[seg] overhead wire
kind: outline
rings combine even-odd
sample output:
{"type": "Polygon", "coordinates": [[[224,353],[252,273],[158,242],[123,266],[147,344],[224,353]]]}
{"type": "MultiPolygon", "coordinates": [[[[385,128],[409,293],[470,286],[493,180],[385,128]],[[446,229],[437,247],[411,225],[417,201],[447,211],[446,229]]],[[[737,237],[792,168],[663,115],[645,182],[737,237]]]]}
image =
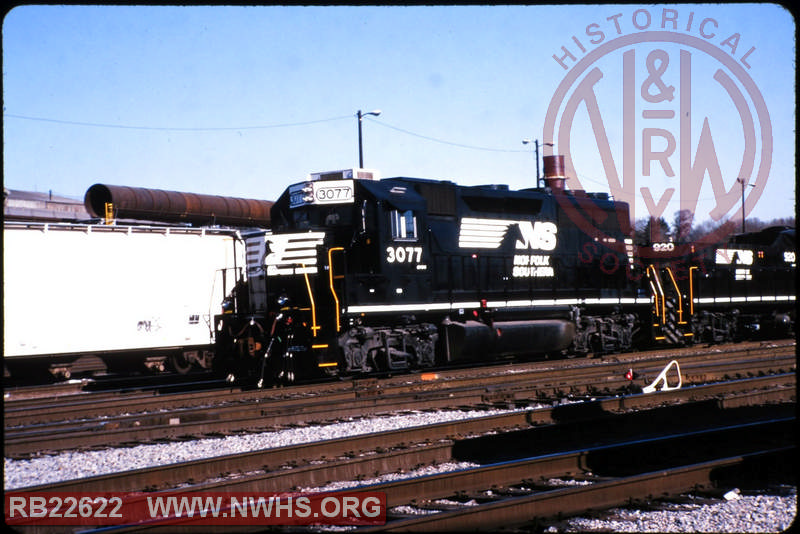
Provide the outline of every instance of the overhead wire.
{"type": "MultiPolygon", "coordinates": [[[[288,127],[294,127],[310,125],[347,119],[351,119],[353,115],[346,115],[307,121],[261,125],[218,127],[182,127],[160,126],[144,126],[76,121],[24,115],[18,114],[4,113],[4,118],[9,118],[76,126],[153,131],[184,131],[191,132],[214,131],[231,131],[269,129],[288,127]]],[[[516,153],[529,152],[522,149],[514,149],[492,148],[453,142],[421,134],[378,120],[368,118],[372,123],[415,137],[442,144],[468,149],[495,152],[516,153]]]]}
{"type": "Polygon", "coordinates": [[[383,121],[370,118],[369,121],[387,128],[415,137],[442,144],[468,149],[495,152],[515,153],[528,152],[528,150],[518,149],[508,149],[484,147],[452,142],[437,138],[416,133],[387,123],[383,121]]]}
{"type": "Polygon", "coordinates": [[[267,129],[302,126],[352,118],[351,115],[340,116],[314,120],[289,123],[282,123],[263,125],[237,126],[227,127],[172,127],[150,126],[141,126],[118,124],[96,123],[64,120],[41,117],[37,117],[15,114],[4,113],[4,118],[14,118],[34,121],[55,123],[59,124],[90,127],[124,129],[158,131],[229,131],[246,130],[267,129]]]}

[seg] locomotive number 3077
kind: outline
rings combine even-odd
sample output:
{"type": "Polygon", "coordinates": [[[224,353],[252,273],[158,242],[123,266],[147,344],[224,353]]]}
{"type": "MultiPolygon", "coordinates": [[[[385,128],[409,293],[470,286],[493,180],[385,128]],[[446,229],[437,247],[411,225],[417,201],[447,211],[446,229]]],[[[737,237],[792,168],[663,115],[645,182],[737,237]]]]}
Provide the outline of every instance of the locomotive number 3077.
{"type": "Polygon", "coordinates": [[[387,254],[386,261],[389,263],[420,263],[422,259],[422,247],[404,246],[406,247],[400,246],[396,247],[390,246],[386,248],[387,254]]]}

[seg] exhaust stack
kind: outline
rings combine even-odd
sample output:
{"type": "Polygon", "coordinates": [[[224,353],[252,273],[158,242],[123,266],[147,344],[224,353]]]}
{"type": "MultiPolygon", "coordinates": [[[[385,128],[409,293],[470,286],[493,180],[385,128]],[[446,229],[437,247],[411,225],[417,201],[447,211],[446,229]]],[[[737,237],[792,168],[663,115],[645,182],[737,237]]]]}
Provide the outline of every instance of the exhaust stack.
{"type": "Polygon", "coordinates": [[[544,176],[545,186],[550,188],[554,192],[563,192],[565,187],[565,181],[567,178],[565,175],[565,170],[564,155],[550,155],[543,157],[544,169],[544,176]]]}

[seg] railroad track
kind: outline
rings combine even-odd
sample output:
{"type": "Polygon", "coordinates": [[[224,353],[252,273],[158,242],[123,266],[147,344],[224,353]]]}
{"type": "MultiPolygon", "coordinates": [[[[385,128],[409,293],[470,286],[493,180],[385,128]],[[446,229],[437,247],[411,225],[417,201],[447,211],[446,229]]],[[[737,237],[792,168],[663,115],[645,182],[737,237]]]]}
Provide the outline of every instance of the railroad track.
{"type": "MultiPolygon", "coordinates": [[[[764,473],[794,473],[794,402],[745,409],[728,407],[718,399],[636,412],[606,413],[606,420],[597,419],[598,410],[579,410],[569,422],[468,439],[453,437],[470,434],[481,428],[503,426],[497,421],[466,421],[400,432],[392,432],[258,452],[222,458],[31,488],[27,491],[109,491],[160,490],[246,492],[289,491],[337,491],[325,486],[326,480],[351,480],[359,491],[386,492],[389,520],[386,525],[364,531],[423,531],[493,529],[499,527],[531,526],[531,522],[642,500],[654,495],[666,496],[728,483],[741,471],[757,469],[764,473]],[[474,466],[444,473],[387,482],[363,480],[378,472],[394,473],[404,466],[455,460],[473,460],[474,466]],[[474,458],[477,451],[504,449],[511,458],[474,458]],[[602,434],[612,420],[618,431],[602,434]],[[511,439],[528,448],[507,447],[511,439]],[[292,464],[306,458],[306,464],[287,469],[292,464]],[[402,439],[402,446],[386,448],[402,439]],[[545,448],[530,447],[540,442],[545,448]],[[561,441],[550,438],[562,434],[561,441]]],[[[128,527],[133,530],[160,526],[154,523],[128,527]]],[[[613,402],[599,401],[603,413],[613,402]]],[[[741,397],[730,404],[738,407],[746,402],[741,397]]]]}
{"type": "MultiPolygon", "coordinates": [[[[531,483],[531,477],[574,479],[574,473],[585,472],[589,457],[598,452],[615,456],[637,454],[636,448],[645,445],[662,449],[687,436],[672,436],[633,445],[624,444],[537,459],[508,462],[499,467],[489,466],[411,481],[369,486],[369,491],[386,491],[389,505],[396,509],[385,526],[363,529],[367,532],[390,531],[418,532],[482,530],[531,526],[548,519],[578,514],[593,509],[601,509],[645,499],[652,495],[666,496],[712,487],[718,480],[719,472],[736,470],[771,469],[792,465],[796,449],[793,444],[777,445],[761,445],[749,452],[700,462],[668,466],[638,465],[639,472],[615,477],[591,474],[580,476],[585,485],[547,488],[544,484],[531,483]],[[405,509],[423,509],[427,514],[402,517],[399,503],[411,503],[405,509]],[[460,489],[455,494],[447,489],[455,487],[460,489]]],[[[730,429],[706,431],[704,436],[692,435],[722,443],[733,436],[740,439],[750,432],[770,432],[776,429],[788,435],[793,425],[794,419],[742,426],[730,433],[730,429]]]]}
{"type": "Polygon", "coordinates": [[[219,397],[219,402],[237,402],[250,399],[318,396],[350,388],[357,389],[376,385],[391,386],[413,383],[421,376],[435,376],[442,381],[473,378],[482,379],[510,374],[523,373],[581,372],[580,369],[607,366],[613,370],[615,364],[624,371],[629,366],[638,366],[651,361],[657,363],[677,359],[686,364],[714,356],[722,361],[738,358],[748,359],[755,355],[765,358],[771,353],[779,357],[796,344],[792,339],[769,343],[746,343],[608,355],[597,359],[584,359],[541,361],[468,368],[448,368],[429,373],[400,375],[388,378],[348,379],[281,388],[279,394],[272,389],[254,391],[250,388],[232,387],[221,381],[182,380],[174,383],[165,383],[163,377],[154,377],[152,381],[141,382],[137,385],[126,380],[123,386],[113,389],[107,384],[116,384],[118,379],[105,384],[84,380],[39,386],[13,387],[4,389],[4,413],[7,421],[27,417],[27,422],[43,422],[70,417],[71,410],[91,415],[112,415],[129,411],[131,407],[141,406],[139,411],[203,404],[210,398],[219,397]],[[58,398],[58,404],[53,403],[53,398],[58,398]]]}
{"type": "Polygon", "coordinates": [[[548,454],[564,449],[573,449],[576,444],[639,438],[676,427],[685,429],[752,421],[765,413],[771,417],[794,414],[795,374],[778,377],[764,377],[707,385],[655,394],[639,394],[509,413],[322,441],[317,441],[91,477],[26,488],[27,491],[153,491],[180,488],[192,491],[283,491],[317,486],[331,480],[357,480],[374,475],[404,471],[410,466],[441,464],[455,460],[476,463],[502,462],[524,453],[516,452],[520,445],[529,453],[548,454]],[[486,451],[496,451],[497,455],[489,456],[486,451]]]}
{"type": "MultiPolygon", "coordinates": [[[[59,399],[59,406],[46,406],[35,400],[35,409],[28,401],[6,402],[5,454],[12,457],[70,448],[104,446],[154,440],[266,430],[281,426],[303,424],[403,410],[458,408],[466,406],[515,406],[579,395],[610,395],[642,387],[625,377],[626,370],[635,368],[639,383],[646,384],[662,370],[664,359],[642,359],[632,355],[615,361],[569,361],[558,365],[510,366],[489,373],[484,370],[456,371],[426,381],[424,375],[407,376],[385,380],[372,379],[322,384],[314,394],[303,387],[264,391],[207,391],[190,394],[155,395],[151,393],[95,402],[91,396],[70,401],[59,399]],[[108,415],[131,410],[137,413],[119,415],[108,415]],[[38,423],[21,425],[32,420],[38,423]]],[[[708,361],[708,354],[697,350],[681,356],[683,385],[728,379],[735,376],[756,376],[793,370],[795,364],[793,343],[778,346],[741,348],[737,352],[714,353],[714,361],[708,361]]]]}
{"type": "Polygon", "coordinates": [[[72,394],[58,395],[58,402],[53,402],[54,386],[30,389],[14,389],[5,392],[4,414],[5,426],[10,427],[26,424],[136,412],[161,411],[185,407],[254,401],[277,402],[288,399],[303,399],[330,395],[342,392],[378,393],[393,387],[394,391],[438,388],[457,379],[466,385],[502,380],[506,375],[527,374],[534,381],[553,375],[553,392],[576,391],[606,393],[619,385],[621,376],[631,367],[635,367],[642,381],[650,379],[647,373],[660,370],[666,360],[680,359],[691,380],[698,381],[748,375],[759,360],[774,358],[787,361],[786,356],[794,350],[794,341],[765,346],[761,344],[723,346],[616,355],[599,360],[563,360],[451,370],[413,375],[403,375],[387,379],[369,378],[265,390],[243,390],[239,388],[202,388],[209,383],[196,383],[198,391],[170,393],[174,388],[187,389],[186,383],[160,385],[152,388],[75,394],[76,384],[65,385],[72,394]],[[699,362],[708,369],[710,362],[703,362],[711,356],[726,368],[710,376],[688,373],[699,362]],[[426,378],[435,377],[433,382],[425,383],[426,378]],[[44,395],[36,395],[35,391],[40,389],[44,395]],[[653,362],[653,366],[646,366],[646,362],[653,362]]]}

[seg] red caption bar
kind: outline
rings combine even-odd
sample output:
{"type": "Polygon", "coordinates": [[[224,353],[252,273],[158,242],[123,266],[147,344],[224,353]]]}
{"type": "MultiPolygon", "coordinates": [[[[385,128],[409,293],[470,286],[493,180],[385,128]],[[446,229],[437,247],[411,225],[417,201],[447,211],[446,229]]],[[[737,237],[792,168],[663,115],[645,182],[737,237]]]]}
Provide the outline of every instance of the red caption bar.
{"type": "Polygon", "coordinates": [[[5,520],[7,525],[84,525],[167,524],[185,523],[195,525],[383,525],[386,521],[386,494],[382,492],[282,493],[161,492],[155,493],[93,492],[10,492],[5,494],[5,520]]]}

